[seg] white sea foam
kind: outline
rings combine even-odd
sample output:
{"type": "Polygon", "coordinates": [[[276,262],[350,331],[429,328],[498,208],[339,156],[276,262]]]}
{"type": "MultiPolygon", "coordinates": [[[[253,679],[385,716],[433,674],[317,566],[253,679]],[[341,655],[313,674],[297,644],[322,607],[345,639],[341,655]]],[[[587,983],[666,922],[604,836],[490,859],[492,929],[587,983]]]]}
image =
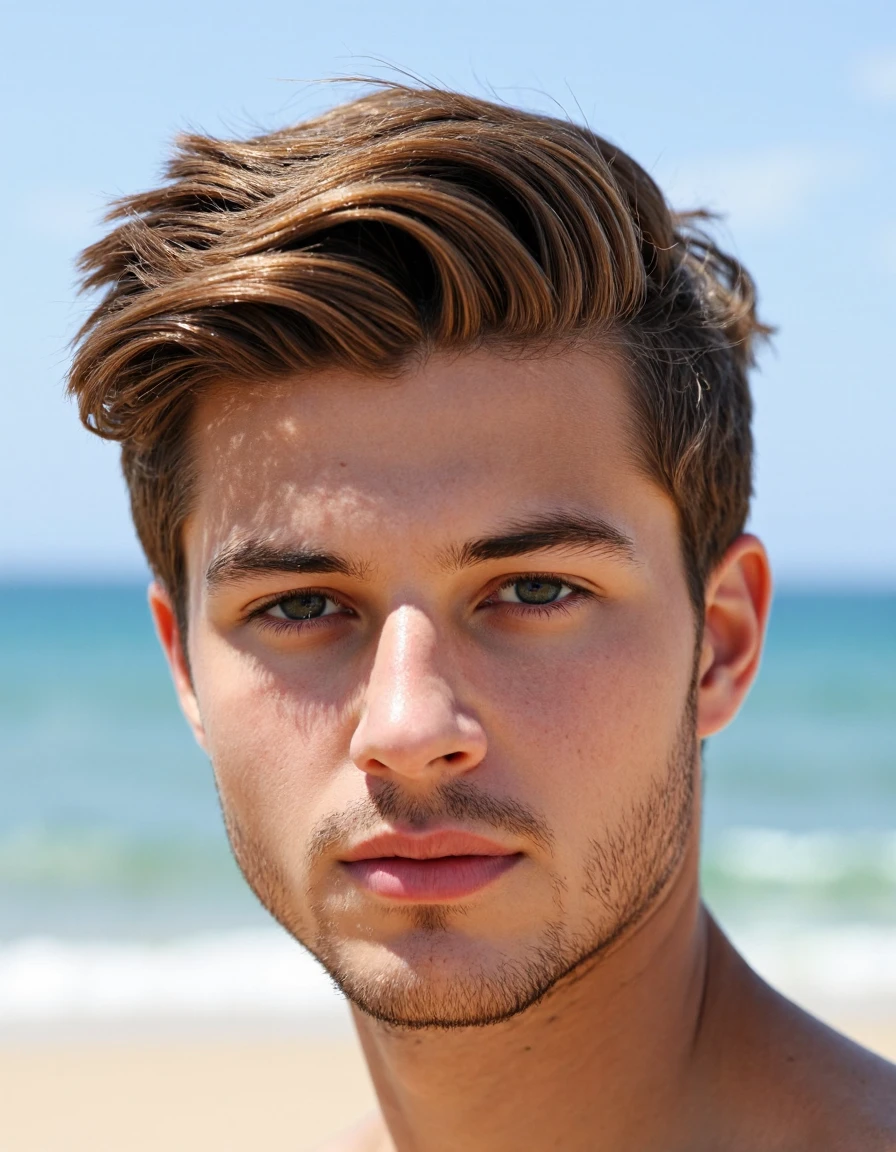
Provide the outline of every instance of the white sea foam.
{"type": "MultiPolygon", "coordinates": [[[[299,1029],[344,1029],[347,1021],[346,1005],[317,964],[281,932],[269,929],[190,937],[155,945],[120,942],[79,942],[33,937],[0,945],[0,1027],[16,1026],[165,1020],[272,1019],[299,1029]]],[[[896,1014],[896,927],[867,924],[834,926],[789,924],[736,929],[730,934],[752,965],[771,983],[809,1009],[831,1016],[874,1013],[896,1014]]]]}
{"type": "Polygon", "coordinates": [[[63,940],[33,937],[0,945],[0,1025],[16,1024],[191,1017],[285,1017],[309,1025],[340,1025],[346,1016],[345,1003],[317,963],[284,934],[273,929],[194,936],[161,944],[63,940]]]}
{"type": "Polygon", "coordinates": [[[754,827],[734,827],[717,836],[709,846],[709,856],[714,866],[733,880],[803,886],[822,886],[855,877],[865,877],[889,884],[896,883],[896,831],[827,831],[797,832],[781,829],[754,827]]]}
{"type": "Polygon", "coordinates": [[[895,1016],[896,1012],[896,925],[867,924],[815,925],[777,924],[731,931],[730,935],[745,957],[760,974],[782,992],[810,1009],[823,1013],[895,1016]]]}

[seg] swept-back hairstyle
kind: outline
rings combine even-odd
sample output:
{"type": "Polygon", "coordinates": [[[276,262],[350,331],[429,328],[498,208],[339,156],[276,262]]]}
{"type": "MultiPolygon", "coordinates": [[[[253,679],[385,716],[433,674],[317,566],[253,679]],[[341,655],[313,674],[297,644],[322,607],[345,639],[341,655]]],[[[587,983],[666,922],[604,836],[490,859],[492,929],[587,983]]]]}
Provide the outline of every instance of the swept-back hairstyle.
{"type": "Polygon", "coordinates": [[[137,532],[152,568],[173,596],[185,627],[182,527],[191,507],[190,412],[198,392],[224,380],[257,383],[336,366],[372,374],[394,374],[429,350],[459,350],[487,344],[526,351],[597,340],[620,353],[628,369],[636,446],[643,468],[678,506],[684,564],[694,605],[701,616],[705,579],[746,521],[751,493],[751,401],[747,378],[756,338],[770,331],[756,319],[754,284],[740,263],[720,250],[703,231],[704,213],[672,213],[652,178],[628,156],[584,127],[447,91],[388,85],[312,120],[242,142],[181,135],[163,187],[117,201],[107,217],[118,226],[80,256],[83,288],[107,290],[81,330],[69,382],[86,426],[101,436],[119,441],[137,532]]]}

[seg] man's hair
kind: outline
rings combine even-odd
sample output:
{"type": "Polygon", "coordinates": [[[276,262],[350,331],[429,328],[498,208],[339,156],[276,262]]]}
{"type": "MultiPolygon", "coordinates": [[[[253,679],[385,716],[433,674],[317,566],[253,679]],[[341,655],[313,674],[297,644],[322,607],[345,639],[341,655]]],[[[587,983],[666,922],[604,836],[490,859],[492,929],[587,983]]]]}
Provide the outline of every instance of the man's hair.
{"type": "Polygon", "coordinates": [[[256,384],[335,367],[376,375],[394,375],[431,351],[487,347],[525,353],[589,344],[611,351],[627,369],[639,465],[676,503],[690,596],[701,617],[705,579],[747,521],[751,492],[751,399],[747,380],[756,338],[770,331],[756,319],[754,284],[745,269],[704,234],[705,212],[673,213],[649,174],[618,148],[576,124],[437,89],[385,84],[372,93],[296,126],[243,141],[181,135],[163,187],[117,201],[106,217],[118,226],[80,256],[83,288],[107,290],[81,330],[69,384],[87,428],[120,443],[135,526],[151,567],[172,595],[185,628],[183,530],[193,494],[189,415],[198,393],[221,381],[256,384]]]}

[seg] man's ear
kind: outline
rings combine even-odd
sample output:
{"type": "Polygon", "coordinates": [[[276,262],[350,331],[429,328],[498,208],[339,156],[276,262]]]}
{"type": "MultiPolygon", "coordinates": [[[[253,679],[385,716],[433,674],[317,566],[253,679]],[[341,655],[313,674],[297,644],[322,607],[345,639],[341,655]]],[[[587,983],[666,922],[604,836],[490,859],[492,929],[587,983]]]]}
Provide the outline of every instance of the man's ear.
{"type": "Polygon", "coordinates": [[[157,581],[153,581],[148,588],[149,605],[158,637],[167,660],[181,707],[199,745],[206,751],[205,734],[193,685],[190,670],[173,603],[166,589],[157,581]]]}
{"type": "Polygon", "coordinates": [[[769,561],[764,546],[754,535],[742,534],[728,549],[706,583],[704,631],[700,657],[697,708],[698,737],[702,739],[719,731],[732,720],[743,702],[758,669],[771,601],[772,585],[769,561]]]}

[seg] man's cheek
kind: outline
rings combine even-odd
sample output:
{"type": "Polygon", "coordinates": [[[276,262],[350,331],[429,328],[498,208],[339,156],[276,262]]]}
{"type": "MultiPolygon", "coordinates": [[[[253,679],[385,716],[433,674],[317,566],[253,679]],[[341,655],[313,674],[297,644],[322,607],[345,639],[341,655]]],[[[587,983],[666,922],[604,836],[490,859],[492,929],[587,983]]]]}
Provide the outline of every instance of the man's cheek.
{"type": "Polygon", "coordinates": [[[598,682],[583,675],[579,683],[571,683],[557,696],[549,713],[520,729],[516,746],[520,755],[508,757],[515,775],[524,770],[528,778],[507,782],[507,788],[522,787],[527,801],[547,814],[553,826],[568,829],[567,846],[571,848],[578,836],[580,845],[620,821],[633,800],[649,787],[674,740],[676,711],[660,692],[649,692],[651,685],[641,682],[635,674],[598,682]]]}
{"type": "Polygon", "coordinates": [[[214,727],[216,737],[211,752],[222,801],[264,850],[275,855],[291,875],[301,871],[314,823],[334,810],[341,810],[357,799],[362,787],[362,775],[346,763],[339,732],[324,724],[306,729],[281,710],[261,709],[223,717],[214,727]]]}

